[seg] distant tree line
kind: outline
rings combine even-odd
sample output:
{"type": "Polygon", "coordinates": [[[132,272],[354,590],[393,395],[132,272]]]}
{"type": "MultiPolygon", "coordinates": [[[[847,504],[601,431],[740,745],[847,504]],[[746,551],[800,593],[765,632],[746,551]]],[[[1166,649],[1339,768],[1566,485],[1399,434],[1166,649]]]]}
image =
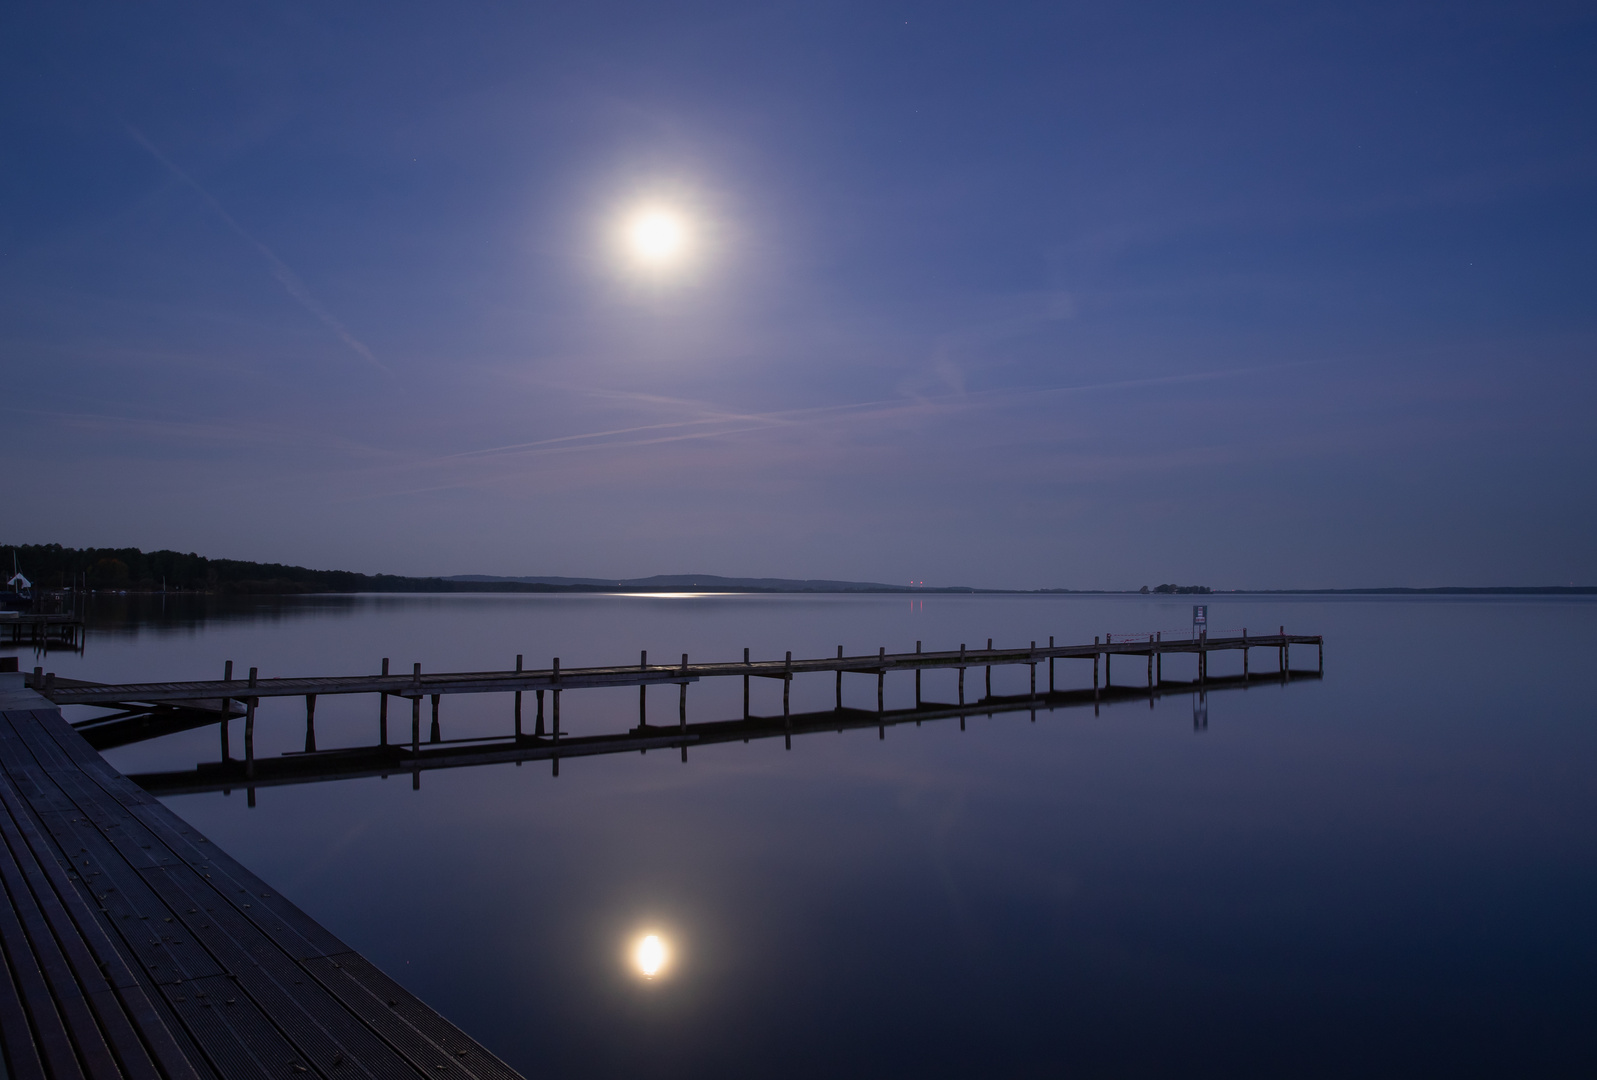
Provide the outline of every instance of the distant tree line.
{"type": "Polygon", "coordinates": [[[1173,584],[1163,584],[1156,586],[1151,589],[1147,586],[1143,586],[1140,591],[1144,594],[1152,593],[1157,594],[1210,594],[1212,590],[1207,586],[1196,585],[1188,586],[1182,586],[1173,584]]]}
{"type": "Polygon", "coordinates": [[[57,544],[0,546],[0,560],[13,554],[23,574],[39,589],[55,589],[69,586],[147,592],[164,590],[189,592],[278,594],[289,593],[392,592],[576,592],[599,591],[593,586],[545,585],[512,582],[485,583],[313,569],[279,564],[210,558],[168,550],[145,552],[136,548],[67,548],[57,544]]]}

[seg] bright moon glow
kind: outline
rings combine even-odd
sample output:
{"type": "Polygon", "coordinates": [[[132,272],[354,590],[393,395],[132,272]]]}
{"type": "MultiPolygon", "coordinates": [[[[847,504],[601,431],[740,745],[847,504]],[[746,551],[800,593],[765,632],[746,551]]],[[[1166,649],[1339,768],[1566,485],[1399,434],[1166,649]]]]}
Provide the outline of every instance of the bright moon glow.
{"type": "Polygon", "coordinates": [[[688,243],[688,226],[681,216],[668,210],[653,208],[636,212],[629,219],[625,229],[626,242],[633,256],[638,262],[651,267],[663,267],[679,262],[685,256],[688,243]]]}
{"type": "Polygon", "coordinates": [[[662,972],[669,958],[665,944],[658,935],[648,934],[639,941],[634,953],[634,960],[641,974],[646,978],[653,979],[662,972]]]}

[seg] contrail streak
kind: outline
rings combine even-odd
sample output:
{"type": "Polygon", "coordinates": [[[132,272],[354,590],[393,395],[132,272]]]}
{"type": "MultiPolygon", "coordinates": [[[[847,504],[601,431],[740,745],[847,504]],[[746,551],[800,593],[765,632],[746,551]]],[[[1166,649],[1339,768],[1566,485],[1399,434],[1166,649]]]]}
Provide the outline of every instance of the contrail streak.
{"type": "MultiPolygon", "coordinates": [[[[1302,366],[1314,362],[1308,361],[1093,383],[1047,387],[997,388],[958,394],[912,397],[756,413],[714,412],[706,417],[582,433],[445,455],[441,460],[480,458],[524,454],[528,455],[643,446],[686,438],[710,438],[776,427],[797,425],[809,420],[876,409],[900,413],[915,410],[1002,405],[1006,400],[1024,400],[1044,395],[1106,391],[1233,378],[1255,373],[1302,366]],[[730,423],[753,425],[670,438],[612,441],[619,436],[730,423]]],[[[577,391],[597,396],[682,405],[705,406],[690,402],[647,395],[605,391],[577,391]]]]}
{"type": "Polygon", "coordinates": [[[352,351],[386,374],[392,374],[391,370],[379,361],[367,346],[362,342],[313,296],[303,281],[265,245],[256,239],[235,220],[207,190],[182,169],[164,155],[143,133],[129,125],[126,129],[130,135],[179,180],[194,190],[231,229],[265,258],[273,275],[289,295],[320,320],[352,351]]]}

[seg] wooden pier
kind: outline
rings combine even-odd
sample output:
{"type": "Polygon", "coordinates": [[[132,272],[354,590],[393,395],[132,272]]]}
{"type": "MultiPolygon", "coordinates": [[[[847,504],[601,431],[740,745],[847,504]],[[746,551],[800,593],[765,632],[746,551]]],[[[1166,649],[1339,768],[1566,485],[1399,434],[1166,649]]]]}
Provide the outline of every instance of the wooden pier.
{"type": "Polygon", "coordinates": [[[425,674],[418,662],[410,672],[390,672],[387,659],[380,674],[261,679],[253,667],[244,679],[234,678],[231,661],[222,680],[131,684],[104,684],[62,679],[36,666],[27,683],[56,705],[100,705],[124,708],[130,703],[163,704],[254,702],[270,697],[305,697],[312,711],[317,696],[371,693],[413,700],[463,693],[548,692],[554,694],[576,689],[674,684],[683,687],[708,677],[770,678],[789,682],[801,674],[833,673],[840,678],[845,673],[876,675],[880,681],[892,672],[958,669],[962,699],[965,670],[983,668],[989,675],[993,666],[1030,666],[1034,687],[1037,666],[1047,664],[1051,688],[1057,660],[1086,660],[1093,665],[1093,684],[1111,682],[1111,662],[1116,655],[1147,658],[1147,686],[1162,680],[1162,662],[1165,655],[1195,654],[1200,682],[1206,678],[1209,653],[1241,651],[1246,673],[1251,650],[1276,650],[1279,670],[1288,669],[1292,645],[1313,645],[1323,670],[1323,639],[1319,636],[1285,634],[1284,627],[1278,634],[1167,639],[1157,634],[1096,638],[1092,644],[1039,646],[1035,641],[1022,648],[986,648],[933,652],[886,653],[845,656],[840,645],[835,658],[751,660],[747,649],[742,660],[691,663],[686,653],[677,664],[650,664],[645,652],[637,664],[563,669],[557,657],[547,669],[524,668],[519,659],[515,670],[425,674]]]}
{"type": "Polygon", "coordinates": [[[63,720],[56,706],[20,686],[17,675],[0,675],[0,882],[7,902],[0,905],[0,1039],[6,1076],[15,1080],[131,1078],[162,1080],[319,1077],[332,1079],[454,1076],[514,1080],[516,1073],[287,901],[108,764],[63,720]]]}
{"type": "MultiPolygon", "coordinates": [[[[315,710],[318,698],[325,695],[378,694],[378,746],[408,741],[411,756],[422,754],[422,702],[431,699],[429,745],[441,741],[441,699],[450,694],[505,693],[513,696],[513,736],[562,740],[561,694],[571,690],[636,686],[639,690],[638,728],[653,736],[660,726],[649,722],[648,687],[672,684],[678,686],[676,718],[679,740],[688,733],[688,685],[710,677],[742,677],[744,719],[750,719],[750,682],[757,677],[783,681],[783,716],[791,715],[791,683],[800,675],[830,674],[834,677],[836,710],[843,710],[843,675],[853,673],[876,677],[876,714],[885,712],[885,680],[889,673],[906,672],[914,675],[916,709],[923,707],[922,674],[930,669],[958,672],[956,708],[992,699],[992,669],[998,665],[1029,667],[1029,701],[1056,692],[1059,661],[1090,662],[1093,701],[1113,689],[1112,662],[1115,657],[1144,659],[1147,690],[1190,684],[1163,678],[1164,656],[1190,654],[1197,658],[1195,687],[1209,684],[1208,659],[1212,652],[1240,651],[1244,685],[1253,678],[1249,655],[1258,648],[1276,653],[1276,674],[1287,676],[1292,645],[1315,647],[1317,671],[1323,672],[1323,638],[1287,634],[1283,626],[1276,634],[1170,638],[1158,633],[1130,636],[1103,635],[1087,645],[1028,644],[1025,648],[994,648],[990,638],[984,648],[926,652],[918,641],[914,652],[845,656],[841,645],[833,657],[794,660],[790,651],[780,660],[754,660],[746,648],[742,661],[693,663],[685,653],[678,664],[650,664],[645,652],[636,665],[564,668],[556,657],[548,668],[528,669],[519,655],[513,670],[425,674],[418,662],[408,674],[392,672],[386,658],[378,675],[261,678],[254,667],[243,680],[234,678],[233,662],[227,662],[223,680],[132,684],[104,684],[59,678],[36,666],[28,683],[57,705],[92,705],[117,709],[116,715],[80,721],[77,725],[94,745],[104,748],[232,718],[243,703],[243,778],[255,778],[254,728],[256,708],[263,697],[304,697],[306,753],[316,752],[315,710]],[[410,739],[390,740],[389,698],[410,701],[410,739]],[[973,699],[966,693],[966,672],[977,667],[985,673],[982,694],[973,699]],[[523,727],[523,695],[530,692],[536,701],[531,733],[523,727]],[[1046,667],[1046,692],[1039,688],[1038,667],[1046,667]]],[[[230,723],[221,723],[221,762],[231,762],[230,723]]]]}

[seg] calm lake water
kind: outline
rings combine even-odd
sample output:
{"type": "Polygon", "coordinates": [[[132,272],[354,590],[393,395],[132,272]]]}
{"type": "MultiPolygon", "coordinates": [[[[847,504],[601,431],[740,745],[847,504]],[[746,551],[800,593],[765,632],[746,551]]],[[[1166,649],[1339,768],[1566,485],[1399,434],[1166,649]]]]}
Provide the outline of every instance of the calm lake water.
{"type": "MultiPolygon", "coordinates": [[[[1587,677],[1597,643],[1597,602],[1587,599],[1209,597],[1211,628],[1326,635],[1324,679],[1207,694],[1207,726],[1195,729],[1191,696],[970,720],[824,734],[693,749],[685,766],[674,751],[545,762],[424,773],[415,792],[409,776],[262,789],[252,810],[242,792],[171,797],[170,806],[336,933],[529,1077],[1229,1075],[1597,1075],[1597,732],[1587,677]],[[670,942],[673,962],[662,979],[640,980],[625,951],[647,929],[670,942]]],[[[99,606],[84,656],[50,655],[58,674],[107,681],[220,677],[225,659],[276,675],[376,673],[383,656],[430,671],[541,666],[677,659],[772,658],[902,650],[1085,639],[1190,626],[1188,597],[901,596],[373,596],[99,606]]],[[[219,755],[214,728],[108,752],[125,772],[188,767],[219,755]]],[[[566,693],[562,728],[577,733],[623,730],[636,722],[636,690],[566,693]]],[[[374,698],[322,698],[316,721],[322,747],[375,740],[374,698]]],[[[444,698],[445,737],[508,733],[508,695],[444,698]]],[[[269,700],[259,711],[258,755],[302,747],[303,703],[269,700]]],[[[740,716],[741,682],[723,679],[690,689],[691,720],[740,716]]],[[[794,710],[831,708],[831,675],[796,680],[794,710]]],[[[875,708],[875,678],[845,675],[847,703],[875,708]]],[[[756,679],[754,711],[780,713],[781,683],[756,679]]],[[[888,677],[888,708],[913,702],[912,675],[888,677]]],[[[1091,664],[1060,662],[1060,686],[1090,685],[1091,664]]],[[[995,693],[1024,690],[1024,667],[994,670],[995,693]]],[[[926,697],[953,700],[954,675],[927,675],[926,697]]],[[[651,696],[662,723],[675,721],[674,687],[651,696]]],[[[1127,658],[1116,681],[1142,682],[1144,663],[1127,658]]],[[[1192,660],[1167,660],[1166,677],[1191,678],[1192,660]]],[[[1241,670],[1238,657],[1213,658],[1211,675],[1241,670]]]]}

